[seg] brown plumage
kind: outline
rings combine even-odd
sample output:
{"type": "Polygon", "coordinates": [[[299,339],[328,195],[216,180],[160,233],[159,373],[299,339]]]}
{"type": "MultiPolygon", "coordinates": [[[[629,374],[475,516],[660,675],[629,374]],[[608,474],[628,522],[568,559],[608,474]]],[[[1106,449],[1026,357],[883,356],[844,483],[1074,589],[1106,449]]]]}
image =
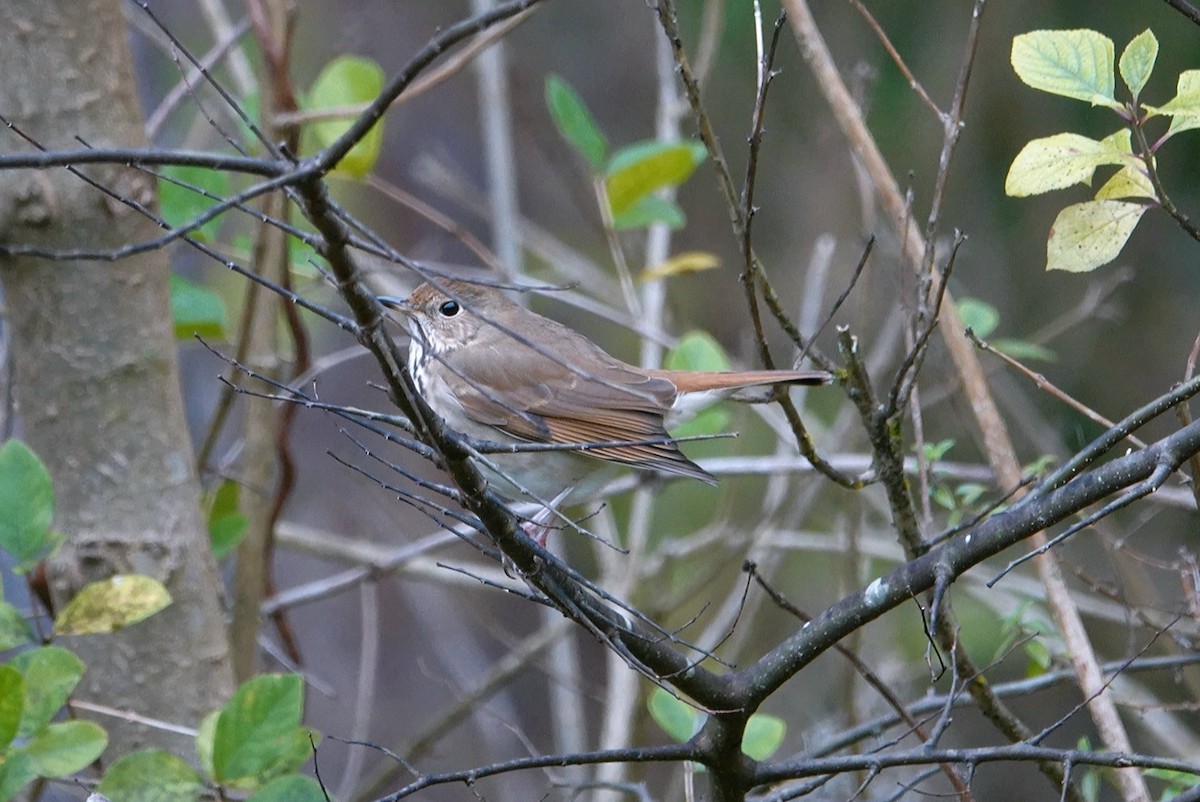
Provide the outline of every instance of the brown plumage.
{"type": "Polygon", "coordinates": [[[517,305],[495,289],[461,281],[442,280],[440,289],[426,282],[405,299],[379,299],[404,314],[412,340],[408,364],[426,401],[455,429],[476,439],[554,444],[623,443],[579,452],[562,451],[493,456],[495,462],[512,476],[509,484],[521,485],[545,501],[582,482],[603,461],[716,483],[713,477],[681,453],[666,432],[666,418],[682,394],[734,391],[780,384],[825,384],[832,378],[824,371],[743,371],[716,373],[643,369],[614,358],[578,332],[517,305]]]}

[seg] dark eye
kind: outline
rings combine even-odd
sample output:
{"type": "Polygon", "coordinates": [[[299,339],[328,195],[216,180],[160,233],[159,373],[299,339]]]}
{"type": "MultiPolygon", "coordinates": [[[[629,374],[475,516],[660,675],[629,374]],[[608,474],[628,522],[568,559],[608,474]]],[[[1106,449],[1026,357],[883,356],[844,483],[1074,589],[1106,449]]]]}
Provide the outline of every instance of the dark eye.
{"type": "Polygon", "coordinates": [[[458,314],[461,308],[458,302],[451,300],[447,300],[441,304],[438,308],[440,314],[446,317],[452,317],[458,314]]]}

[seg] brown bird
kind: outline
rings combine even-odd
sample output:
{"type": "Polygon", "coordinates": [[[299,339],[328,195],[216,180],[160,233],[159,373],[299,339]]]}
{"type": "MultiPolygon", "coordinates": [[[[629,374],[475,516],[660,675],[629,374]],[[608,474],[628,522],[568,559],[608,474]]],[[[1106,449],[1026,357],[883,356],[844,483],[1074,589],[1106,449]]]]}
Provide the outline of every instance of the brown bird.
{"type": "Polygon", "coordinates": [[[496,470],[484,469],[498,492],[511,499],[560,505],[569,497],[578,501],[602,487],[614,476],[611,467],[626,466],[661,474],[690,477],[715,485],[714,477],[682,454],[666,432],[668,418],[683,404],[701,395],[723,395],[781,384],[826,384],[833,378],[826,371],[760,370],[724,372],[696,372],[640,368],[616,359],[578,332],[519,306],[494,288],[447,278],[437,287],[423,283],[406,299],[383,296],[378,301],[402,313],[411,338],[407,365],[424,400],[455,430],[473,439],[513,444],[579,445],[581,449],[488,454],[496,470]]]}

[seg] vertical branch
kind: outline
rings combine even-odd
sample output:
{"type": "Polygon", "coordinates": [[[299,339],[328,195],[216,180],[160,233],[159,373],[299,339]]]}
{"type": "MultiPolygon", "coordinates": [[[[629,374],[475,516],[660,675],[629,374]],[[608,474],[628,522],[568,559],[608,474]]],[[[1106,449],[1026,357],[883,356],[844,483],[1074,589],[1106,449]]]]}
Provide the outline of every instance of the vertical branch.
{"type": "MultiPolygon", "coordinates": [[[[477,85],[491,215],[492,243],[507,280],[522,272],[522,251],[519,230],[519,210],[507,68],[506,45],[500,38],[478,55],[474,62],[477,85]]],[[[473,14],[482,14],[494,5],[493,0],[470,0],[473,14]]]]}
{"type": "MultiPolygon", "coordinates": [[[[805,0],[783,0],[802,51],[855,154],[864,167],[901,240],[917,247],[904,250],[919,275],[933,270],[933,254],[905,212],[902,194],[841,77],[805,0]]],[[[1000,415],[976,353],[970,343],[952,297],[946,293],[939,328],[960,377],[983,438],[987,456],[1003,487],[1019,486],[1022,471],[1006,425],[1000,415]]],[[[1050,604],[1071,654],[1083,691],[1090,699],[1089,708],[1106,744],[1117,751],[1129,751],[1129,741],[1112,699],[1100,686],[1098,665],[1077,608],[1071,601],[1054,554],[1047,552],[1038,558],[1037,565],[1050,604]]],[[[977,0],[956,96],[957,108],[948,121],[939,170],[938,186],[944,185],[960,114],[984,0],[977,0]]],[[[1141,800],[1150,798],[1139,773],[1125,769],[1118,774],[1126,800],[1141,800]]],[[[1033,540],[1036,548],[1044,543],[1044,536],[1038,533],[1033,540]]],[[[935,231],[935,217],[926,229],[935,231]]]]}

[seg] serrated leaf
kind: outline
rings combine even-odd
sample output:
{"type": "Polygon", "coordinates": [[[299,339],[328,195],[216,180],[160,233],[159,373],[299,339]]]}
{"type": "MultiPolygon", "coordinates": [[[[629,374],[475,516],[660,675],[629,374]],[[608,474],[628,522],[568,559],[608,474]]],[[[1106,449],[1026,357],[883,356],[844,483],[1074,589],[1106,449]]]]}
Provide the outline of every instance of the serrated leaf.
{"type": "MultiPolygon", "coordinates": [[[[373,60],[357,56],[343,55],[332,60],[321,70],[302,105],[305,111],[318,111],[360,106],[375,99],[383,89],[385,76],[381,67],[373,60]]],[[[335,171],[357,178],[367,175],[373,168],[379,156],[383,135],[383,120],[374,125],[348,152],[336,165],[335,171]]],[[[320,147],[327,147],[348,131],[354,120],[348,119],[323,120],[312,124],[311,130],[320,147]]]]}
{"type": "Polygon", "coordinates": [[[205,788],[197,772],[180,757],[158,749],[147,749],[122,756],[106,770],[96,790],[108,798],[122,802],[200,802],[205,792],[205,788]]]}
{"type": "Polygon", "coordinates": [[[19,670],[9,665],[0,665],[0,754],[7,750],[17,734],[23,711],[25,695],[24,690],[24,678],[19,670]]]}
{"type": "Polygon", "coordinates": [[[17,559],[16,572],[23,573],[53,553],[61,542],[50,529],[54,511],[55,497],[52,479],[44,465],[34,452],[20,440],[10,439],[0,448],[0,547],[17,559]]]}
{"type": "Polygon", "coordinates": [[[15,797],[21,790],[38,776],[33,767],[33,762],[23,750],[11,750],[0,764],[0,801],[5,802],[15,797]]]}
{"type": "Polygon", "coordinates": [[[1166,104],[1159,107],[1146,105],[1143,107],[1155,114],[1167,115],[1173,117],[1166,136],[1200,127],[1200,70],[1189,70],[1181,73],[1177,81],[1177,94],[1166,104]]]}
{"type": "Polygon", "coordinates": [[[25,750],[32,762],[32,766],[39,776],[50,778],[62,777],[81,770],[93,762],[103,753],[108,741],[106,732],[94,722],[78,720],[52,723],[32,736],[25,750]]]}
{"type": "Polygon", "coordinates": [[[1045,362],[1056,362],[1056,356],[1054,352],[1039,344],[1017,339],[1001,338],[990,341],[991,346],[998,351],[1018,360],[1033,360],[1045,362]]]}
{"type": "Polygon", "coordinates": [[[639,278],[643,281],[650,281],[688,274],[716,268],[720,266],[720,260],[715,254],[699,251],[692,251],[677,254],[659,264],[644,271],[639,278]]]}
{"type": "Polygon", "coordinates": [[[1011,52],[1011,62],[1018,77],[1029,86],[1049,93],[1082,100],[1092,104],[1120,108],[1114,97],[1114,46],[1111,39],[1093,30],[1041,30],[1014,36],[1011,52]]]}
{"type": "Polygon", "coordinates": [[[757,713],[750,717],[747,721],[742,740],[741,751],[753,760],[759,761],[766,760],[774,754],[782,744],[787,728],[785,722],[779,717],[767,714],[757,713]]]}
{"type": "Polygon", "coordinates": [[[1108,263],[1117,257],[1147,208],[1142,204],[1111,200],[1101,200],[1071,205],[1061,211],[1051,229],[1047,245],[1047,270],[1059,269],[1074,272],[1086,272],[1108,263]]]}
{"type": "Polygon", "coordinates": [[[1147,175],[1140,169],[1130,166],[1124,166],[1113,175],[1097,192],[1095,196],[1095,200],[1118,199],[1138,197],[1146,198],[1157,201],[1157,197],[1152,183],[1147,175]]]}
{"type": "Polygon", "coordinates": [[[686,216],[681,208],[675,201],[652,194],[641,198],[625,211],[613,217],[613,229],[619,231],[646,228],[656,223],[660,223],[672,230],[680,230],[686,223],[686,216]]]}
{"type": "MultiPolygon", "coordinates": [[[[229,175],[221,170],[195,166],[167,166],[162,171],[163,180],[159,180],[159,199],[163,219],[174,229],[191,223],[229,195],[229,175]]],[[[199,241],[210,242],[217,236],[221,223],[221,217],[217,216],[193,232],[191,236],[199,241]]]]}
{"type": "Polygon", "coordinates": [[[328,802],[325,794],[321,787],[314,779],[304,776],[294,774],[277,778],[269,783],[246,801],[249,802],[328,802]]]}
{"type": "Polygon", "coordinates": [[[1158,41],[1150,29],[1147,29],[1131,40],[1119,59],[1119,68],[1122,78],[1136,100],[1150,77],[1158,52],[1158,41]]]}
{"type": "Polygon", "coordinates": [[[980,300],[972,298],[963,298],[958,301],[958,311],[964,325],[971,330],[981,339],[986,338],[995,331],[1000,321],[1000,314],[994,306],[980,300]]]}
{"type": "Polygon", "coordinates": [[[583,100],[567,82],[558,75],[552,74],[547,77],[545,85],[545,98],[548,110],[555,125],[561,135],[586,159],[593,171],[598,172],[603,168],[608,148],[607,142],[583,100]]]}
{"type": "Polygon", "coordinates": [[[683,743],[689,740],[699,729],[705,719],[705,715],[660,687],[655,687],[647,701],[647,705],[651,716],[663,731],[676,742],[683,743]]]}
{"type": "Polygon", "coordinates": [[[227,339],[226,333],[228,316],[226,305],[221,297],[210,289],[172,273],[170,277],[170,298],[175,337],[179,339],[189,339],[196,335],[211,339],[227,339]]]}
{"type": "Polygon", "coordinates": [[[59,635],[78,635],[108,633],[121,629],[148,618],[171,604],[170,594],[162,583],[150,577],[141,575],[117,575],[104,580],[88,583],[67,605],[55,620],[55,633],[59,635]]]}
{"type": "Polygon", "coordinates": [[[613,215],[618,216],[628,210],[638,201],[659,189],[677,186],[683,183],[704,160],[708,154],[701,142],[665,142],[653,140],[627,146],[614,154],[605,169],[605,187],[613,215]]]}
{"type": "Polygon", "coordinates": [[[23,615],[13,606],[6,602],[0,602],[0,651],[5,651],[26,644],[32,640],[33,634],[23,615]]]}
{"type": "Polygon", "coordinates": [[[1130,152],[1129,141],[1130,132],[1125,128],[1099,141],[1073,133],[1062,133],[1034,140],[1026,144],[1014,159],[1005,182],[1005,193],[1011,196],[1023,197],[1063,188],[1079,183],[1090,184],[1095,168],[1108,164],[1131,165],[1135,159],[1130,152]]]}
{"type": "Polygon", "coordinates": [[[25,691],[25,702],[18,731],[18,737],[29,737],[47,725],[62,707],[82,677],[84,669],[83,663],[71,652],[63,648],[54,646],[43,646],[22,653],[10,660],[10,665],[23,674],[25,691]]]}
{"type": "Polygon", "coordinates": [[[232,480],[225,480],[217,488],[209,511],[208,526],[211,547],[214,557],[219,561],[229,554],[240,542],[247,532],[249,520],[239,509],[240,485],[232,480]]]}
{"type": "Polygon", "coordinates": [[[280,768],[282,756],[292,756],[299,735],[305,732],[300,726],[303,709],[303,684],[299,675],[264,675],[251,679],[242,685],[222,710],[215,724],[212,748],[212,760],[215,780],[223,784],[238,784],[242,787],[252,787],[256,782],[273,779],[265,775],[280,768]]]}

